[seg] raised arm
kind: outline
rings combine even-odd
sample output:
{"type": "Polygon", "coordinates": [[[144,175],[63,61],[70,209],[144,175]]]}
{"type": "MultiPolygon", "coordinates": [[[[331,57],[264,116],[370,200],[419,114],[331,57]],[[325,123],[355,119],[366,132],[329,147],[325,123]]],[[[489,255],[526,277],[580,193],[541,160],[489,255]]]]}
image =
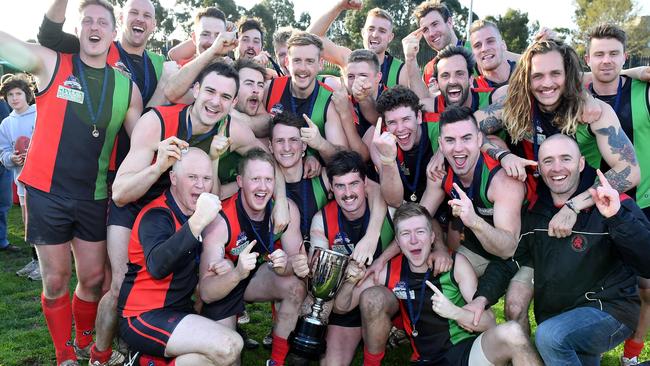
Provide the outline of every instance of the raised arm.
{"type": "Polygon", "coordinates": [[[361,1],[355,0],[339,0],[335,5],[313,21],[306,30],[309,32],[322,37],[326,34],[328,30],[331,25],[342,12],[348,9],[354,9],[359,10],[362,5],[361,1]]]}
{"type": "Polygon", "coordinates": [[[420,99],[426,110],[430,110],[428,106],[433,106],[433,100],[428,88],[423,81],[421,72],[417,60],[417,55],[419,51],[419,45],[423,35],[423,28],[418,28],[403,39],[402,42],[405,58],[405,68],[409,86],[416,94],[420,99]]]}
{"type": "Polygon", "coordinates": [[[80,49],[79,39],[74,35],[63,32],[62,28],[65,20],[65,16],[68,0],[54,0],[46,12],[38,32],[37,37],[38,42],[43,46],[62,53],[78,53],[80,49]]]}
{"type": "Polygon", "coordinates": [[[18,69],[31,73],[36,77],[38,89],[41,91],[45,90],[53,76],[54,70],[56,66],[58,56],[54,51],[39,45],[24,42],[3,31],[0,31],[0,59],[5,60],[18,69]]]}

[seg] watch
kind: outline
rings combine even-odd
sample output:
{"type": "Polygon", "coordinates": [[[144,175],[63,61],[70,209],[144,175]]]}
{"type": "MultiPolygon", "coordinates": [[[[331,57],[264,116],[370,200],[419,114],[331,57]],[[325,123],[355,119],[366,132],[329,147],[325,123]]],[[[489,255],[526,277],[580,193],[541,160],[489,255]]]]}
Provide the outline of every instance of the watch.
{"type": "Polygon", "coordinates": [[[580,212],[580,210],[576,208],[576,207],[573,201],[571,200],[567,200],[564,205],[570,209],[577,214],[581,213],[580,212]]]}

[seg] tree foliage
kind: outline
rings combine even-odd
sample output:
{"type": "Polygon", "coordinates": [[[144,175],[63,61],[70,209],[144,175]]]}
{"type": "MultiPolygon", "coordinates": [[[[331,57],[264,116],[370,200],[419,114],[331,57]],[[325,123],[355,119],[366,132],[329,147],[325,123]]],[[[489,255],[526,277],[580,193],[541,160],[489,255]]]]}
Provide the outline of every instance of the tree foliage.
{"type": "Polygon", "coordinates": [[[485,18],[495,23],[499,29],[503,39],[506,43],[509,51],[517,53],[522,53],[527,47],[529,42],[530,30],[528,25],[529,21],[528,17],[528,13],[509,8],[504,15],[498,15],[497,17],[489,16],[485,18]]]}
{"type": "Polygon", "coordinates": [[[575,9],[574,18],[579,29],[574,33],[574,39],[578,45],[578,51],[583,53],[589,30],[594,26],[603,23],[610,23],[615,24],[621,27],[626,31],[628,38],[628,46],[627,51],[631,54],[637,54],[642,53],[647,50],[650,39],[650,30],[647,20],[638,16],[638,8],[633,0],[575,0],[575,9]]]}

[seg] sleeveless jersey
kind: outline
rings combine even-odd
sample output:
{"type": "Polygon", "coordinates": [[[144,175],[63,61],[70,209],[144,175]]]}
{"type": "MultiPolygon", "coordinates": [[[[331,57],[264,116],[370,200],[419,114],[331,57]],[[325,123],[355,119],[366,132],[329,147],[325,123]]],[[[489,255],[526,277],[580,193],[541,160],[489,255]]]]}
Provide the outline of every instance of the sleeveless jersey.
{"type": "MultiPolygon", "coordinates": [[[[298,105],[295,112],[293,109],[296,102],[290,91],[291,80],[289,76],[274,78],[271,82],[266,104],[266,111],[273,115],[284,112],[297,113],[302,120],[302,114],[298,105]]],[[[308,100],[310,104],[308,105],[309,109],[304,112],[318,127],[322,136],[326,136],[324,128],[326,120],[327,111],[331,98],[333,92],[331,88],[320,81],[317,80],[313,93],[308,100]]],[[[307,126],[305,121],[305,127],[307,126]]]]}
{"type": "MultiPolygon", "coordinates": [[[[271,253],[276,249],[281,249],[281,244],[280,239],[281,233],[276,234],[267,229],[258,236],[252,226],[252,222],[241,205],[239,192],[222,203],[222,210],[220,213],[227,223],[228,231],[228,235],[225,248],[225,257],[230,260],[236,265],[238,257],[245,247],[253,240],[257,240],[257,242],[250,252],[259,252],[258,265],[264,260],[264,256],[271,253]]],[[[261,226],[273,229],[270,220],[270,216],[272,201],[267,204],[267,212],[261,226]]]]}
{"type": "MultiPolygon", "coordinates": [[[[460,181],[455,175],[451,167],[447,167],[447,172],[443,180],[443,187],[449,200],[458,197],[453,189],[453,182],[458,184],[472,201],[476,214],[491,225],[494,225],[493,220],[494,211],[492,202],[488,199],[488,191],[493,177],[501,168],[498,161],[493,159],[485,153],[481,153],[476,163],[472,183],[470,187],[464,187],[460,181]]],[[[492,260],[500,259],[499,257],[487,252],[471,230],[463,227],[464,239],[461,243],[468,249],[477,254],[487,259],[492,260]]],[[[460,220],[458,217],[453,220],[460,220]]]]}
{"type": "Polygon", "coordinates": [[[388,88],[398,85],[399,81],[399,75],[404,65],[404,62],[400,60],[395,58],[387,52],[385,52],[384,60],[381,66],[382,77],[381,81],[382,85],[388,88]]]}
{"type": "Polygon", "coordinates": [[[168,308],[180,310],[191,310],[193,305],[191,298],[198,283],[198,262],[194,256],[188,256],[185,264],[176,266],[175,271],[164,278],[160,279],[153,278],[147,270],[147,262],[139,234],[141,222],[146,215],[154,210],[162,210],[173,219],[175,231],[178,231],[187,219],[178,208],[170,192],[166,192],[145,206],[139,214],[133,226],[128,247],[128,268],[120,294],[118,307],[123,317],[137,316],[147,311],[164,308],[168,308]]]}
{"type": "MultiPolygon", "coordinates": [[[[332,200],[321,210],[323,222],[324,231],[328,239],[330,249],[345,255],[351,255],[359,239],[361,239],[367,230],[368,223],[364,216],[361,218],[362,222],[361,229],[357,232],[347,232],[346,227],[350,227],[351,221],[346,219],[336,201],[332,200]]],[[[373,256],[375,259],[382,253],[385,248],[389,246],[394,237],[394,229],[392,221],[388,212],[382,224],[380,235],[376,250],[373,256]]],[[[371,214],[366,202],[366,215],[371,214]]]]}
{"type": "MultiPolygon", "coordinates": [[[[56,66],[50,84],[37,94],[36,99],[39,112],[37,118],[28,157],[19,180],[27,185],[45,192],[71,198],[86,200],[97,200],[107,198],[107,177],[109,161],[117,133],[123,122],[130,104],[132,85],[129,79],[116,70],[111,68],[104,74],[108,77],[98,85],[106,84],[106,95],[102,102],[99,93],[93,93],[89,96],[83,92],[79,77],[79,71],[72,60],[79,55],[64,54],[58,53],[56,66]],[[94,127],[87,106],[82,103],[92,100],[94,113],[97,113],[98,105],[103,104],[101,115],[97,116],[96,129],[99,133],[97,137],[93,136],[94,127]],[[78,99],[81,94],[83,100],[78,99]]],[[[88,66],[82,66],[85,74],[89,74],[88,66]]]]}
{"type": "MultiPolygon", "coordinates": [[[[425,275],[411,272],[407,258],[402,253],[390,260],[387,267],[388,271],[386,287],[392,291],[399,301],[399,308],[405,331],[409,337],[413,351],[410,361],[427,361],[431,364],[447,364],[445,354],[450,347],[475,336],[461,328],[455,321],[441,317],[432,310],[431,298],[435,293],[426,285],[422,286],[425,275]],[[415,326],[419,333],[417,337],[412,336],[413,327],[408,304],[410,298],[412,310],[417,311],[422,289],[424,287],[424,300],[420,317],[415,326]]],[[[451,270],[440,275],[429,279],[451,302],[460,307],[466,304],[455,279],[453,275],[455,262],[451,270]]],[[[455,252],[451,258],[455,260],[455,252]]]]}
{"type": "MultiPolygon", "coordinates": [[[[162,75],[163,64],[165,60],[162,55],[147,50],[144,57],[129,54],[121,48],[118,41],[114,41],[110,46],[107,59],[107,63],[113,67],[126,73],[138,87],[142,98],[143,106],[146,106],[156,89],[158,81],[162,75]],[[143,60],[135,62],[134,58],[140,58],[143,60]]],[[[123,127],[119,132],[114,148],[112,152],[109,167],[110,171],[115,172],[128,153],[130,146],[130,138],[123,127]]]]}
{"type": "MultiPolygon", "coordinates": [[[[493,88],[495,89],[508,84],[509,80],[502,83],[497,83],[490,80],[485,77],[485,76],[475,72],[473,87],[478,88],[493,88]]],[[[508,60],[507,61],[510,67],[510,77],[512,74],[516,66],[515,62],[508,60]]]]}
{"type": "Polygon", "coordinates": [[[325,185],[321,176],[317,176],[310,179],[302,179],[298,182],[292,183],[286,183],[286,190],[287,196],[299,207],[301,223],[300,227],[303,238],[309,238],[311,221],[314,215],[328,203],[327,191],[325,185]]]}

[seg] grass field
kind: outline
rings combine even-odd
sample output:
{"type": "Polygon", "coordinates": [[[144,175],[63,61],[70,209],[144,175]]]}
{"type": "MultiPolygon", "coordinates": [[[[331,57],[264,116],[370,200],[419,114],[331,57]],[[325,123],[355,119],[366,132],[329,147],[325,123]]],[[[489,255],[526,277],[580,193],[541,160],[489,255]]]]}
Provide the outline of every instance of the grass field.
{"type": "MultiPolygon", "coordinates": [[[[54,352],[42,314],[40,302],[41,284],[17,277],[14,272],[29,261],[30,252],[22,239],[23,231],[19,208],[13,207],[9,217],[9,238],[11,242],[22,247],[23,251],[19,253],[0,253],[0,366],[47,365],[55,365],[54,352]]],[[[252,322],[244,326],[251,336],[260,342],[270,327],[269,305],[264,304],[255,304],[248,307],[252,322]]],[[[405,365],[411,352],[407,346],[394,350],[387,350],[384,365],[405,365]]],[[[254,351],[245,351],[243,355],[243,365],[263,365],[271,352],[261,348],[254,351]]],[[[604,355],[602,364],[608,366],[618,365],[618,358],[622,351],[622,345],[604,355]]],[[[503,306],[501,302],[494,309],[499,322],[503,321],[503,306]]],[[[358,351],[353,365],[362,365],[362,351],[358,351]]],[[[642,354],[643,361],[650,357],[647,345],[642,354]]]]}

